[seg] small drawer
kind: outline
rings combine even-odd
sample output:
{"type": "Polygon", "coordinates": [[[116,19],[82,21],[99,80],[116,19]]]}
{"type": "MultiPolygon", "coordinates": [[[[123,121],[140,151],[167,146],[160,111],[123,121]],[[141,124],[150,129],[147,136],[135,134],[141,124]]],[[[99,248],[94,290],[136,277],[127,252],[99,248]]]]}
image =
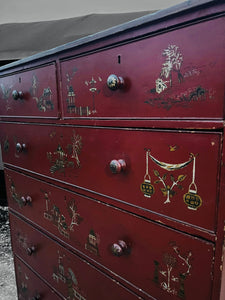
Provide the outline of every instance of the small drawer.
{"type": "Polygon", "coordinates": [[[58,118],[58,102],[57,98],[56,75],[56,68],[55,63],[47,66],[23,72],[0,78],[0,116],[5,117],[29,117],[46,118],[44,117],[53,118],[58,118]]]}
{"type": "Polygon", "coordinates": [[[49,285],[62,295],[66,299],[94,300],[99,299],[110,299],[108,300],[123,299],[135,300],[143,298],[137,296],[108,276],[99,271],[90,264],[68,251],[57,243],[28,225],[22,221],[11,215],[13,247],[16,254],[28,263],[33,268],[47,281],[49,285]]]}
{"type": "Polygon", "coordinates": [[[104,118],[108,119],[117,118],[123,119],[152,118],[184,118],[188,119],[211,118],[223,118],[224,102],[225,55],[224,50],[224,17],[189,26],[152,37],[147,38],[92,54],[61,62],[63,114],[64,118],[104,118]]]}
{"type": "Polygon", "coordinates": [[[158,219],[158,214],[168,216],[174,219],[214,232],[216,227],[217,190],[218,186],[217,178],[219,170],[221,133],[191,132],[147,130],[133,130],[52,126],[24,125],[2,124],[0,132],[3,152],[3,160],[5,164],[14,166],[52,178],[58,182],[70,184],[74,188],[82,189],[82,193],[95,193],[94,197],[108,197],[103,201],[108,201],[130,205],[138,210],[138,214],[155,212],[158,219]]]}
{"type": "Polygon", "coordinates": [[[63,299],[60,297],[45,283],[19,259],[16,257],[14,257],[15,267],[17,285],[18,299],[21,300],[36,300],[40,299],[49,300],[55,299],[58,300],[63,299]]]}
{"type": "MultiPolygon", "coordinates": [[[[83,255],[87,255],[104,267],[120,281],[128,283],[132,286],[134,291],[141,295],[143,293],[147,296],[166,300],[179,298],[189,300],[193,300],[193,291],[196,300],[209,300],[211,296],[214,255],[214,245],[208,242],[150,222],[118,210],[105,207],[92,210],[92,206],[86,206],[89,227],[85,228],[86,233],[83,237],[83,255]],[[204,285],[204,290],[198,287],[204,285]]],[[[105,281],[112,285],[112,281],[107,279],[66,250],[21,220],[12,215],[10,219],[11,223],[12,241],[13,248],[16,254],[23,259],[56,289],[66,296],[68,292],[65,275],[74,278],[74,283],[85,299],[97,299],[89,293],[93,286],[98,286],[103,293],[111,293],[105,297],[99,299],[117,299],[113,293],[122,292],[120,285],[116,290],[106,288],[105,281]]],[[[79,230],[77,227],[72,234],[76,235],[79,230]]],[[[121,299],[131,299],[124,297],[120,295],[121,299]]]]}

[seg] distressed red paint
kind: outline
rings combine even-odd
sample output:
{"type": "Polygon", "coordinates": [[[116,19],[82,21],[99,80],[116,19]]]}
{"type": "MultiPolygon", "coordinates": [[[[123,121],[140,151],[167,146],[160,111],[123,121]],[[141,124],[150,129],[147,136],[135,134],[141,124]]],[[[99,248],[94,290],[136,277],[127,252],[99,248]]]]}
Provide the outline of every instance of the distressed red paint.
{"type": "Polygon", "coordinates": [[[24,283],[24,273],[30,274],[29,295],[33,297],[37,291],[34,287],[47,288],[46,295],[56,292],[59,298],[104,299],[158,299],[215,300],[224,298],[224,277],[220,274],[224,266],[224,222],[225,218],[224,189],[224,94],[225,62],[224,5],[221,1],[199,0],[145,17],[107,31],[40,54],[0,69],[0,94],[1,108],[0,138],[4,164],[10,215],[13,249],[15,256],[18,292],[22,299],[27,299],[20,290],[24,283]]]}

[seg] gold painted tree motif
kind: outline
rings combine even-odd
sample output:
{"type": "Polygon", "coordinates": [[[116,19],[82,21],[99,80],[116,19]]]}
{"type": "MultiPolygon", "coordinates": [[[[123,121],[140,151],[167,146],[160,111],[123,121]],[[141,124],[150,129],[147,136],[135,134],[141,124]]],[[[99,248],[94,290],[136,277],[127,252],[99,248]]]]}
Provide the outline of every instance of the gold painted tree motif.
{"type": "Polygon", "coordinates": [[[188,275],[191,275],[190,272],[192,266],[191,263],[192,252],[190,251],[182,254],[177,244],[173,241],[169,243],[172,249],[164,253],[162,259],[162,263],[155,260],[154,262],[155,268],[154,273],[154,277],[153,281],[158,285],[160,285],[161,289],[172,295],[176,295],[181,299],[185,299],[185,281],[188,275]]]}
{"type": "Polygon", "coordinates": [[[78,135],[77,136],[73,130],[72,143],[72,156],[70,157],[75,158],[76,162],[78,167],[80,167],[80,161],[78,155],[80,154],[82,146],[82,137],[78,135]]]}
{"type": "Polygon", "coordinates": [[[178,279],[171,275],[172,270],[176,267],[177,263],[177,258],[167,253],[165,253],[163,259],[164,264],[166,265],[167,269],[166,271],[160,271],[161,275],[166,278],[166,282],[162,282],[161,284],[164,290],[166,290],[170,293],[172,294],[176,294],[176,290],[175,289],[171,287],[171,281],[172,281],[176,282],[177,280],[178,279]]]}
{"type": "Polygon", "coordinates": [[[170,175],[170,179],[172,183],[171,185],[166,184],[167,175],[166,173],[162,176],[160,176],[160,174],[158,170],[154,170],[154,173],[157,178],[158,176],[158,180],[157,180],[153,183],[157,184],[162,183],[163,185],[164,186],[160,189],[165,197],[166,197],[164,204],[172,202],[170,201],[170,197],[172,197],[175,195],[175,191],[172,189],[176,186],[180,189],[182,189],[183,188],[180,182],[184,181],[186,177],[186,175],[179,175],[176,181],[173,175],[170,175]]]}
{"type": "Polygon", "coordinates": [[[75,203],[75,200],[73,199],[72,198],[68,205],[67,209],[71,219],[71,222],[69,226],[70,231],[74,231],[74,225],[79,226],[79,225],[83,219],[77,211],[77,207],[75,203]]]}
{"type": "Polygon", "coordinates": [[[33,73],[32,80],[32,85],[30,91],[30,93],[33,99],[36,101],[37,107],[40,111],[46,112],[48,110],[53,110],[54,108],[54,104],[52,100],[52,92],[50,87],[49,86],[43,89],[42,95],[38,96],[39,93],[38,92],[39,82],[37,76],[34,74],[33,73]]]}
{"type": "MultiPolygon", "coordinates": [[[[63,148],[59,143],[57,149],[53,153],[51,152],[47,152],[47,157],[51,164],[50,171],[53,175],[56,171],[61,172],[65,174],[66,168],[70,167],[74,168],[75,166],[80,169],[81,163],[80,164],[79,154],[81,153],[82,145],[82,138],[81,136],[76,134],[74,130],[73,129],[73,134],[71,138],[71,144],[69,144],[65,147],[63,148]]],[[[55,138],[55,136],[54,131],[50,136],[52,137],[50,138],[55,138]]]]}
{"type": "MultiPolygon", "coordinates": [[[[44,213],[44,218],[52,223],[53,225],[57,227],[60,234],[69,239],[70,237],[70,232],[74,231],[74,225],[79,226],[83,219],[80,215],[77,210],[77,206],[75,205],[75,201],[76,200],[72,199],[68,202],[67,208],[69,215],[70,218],[64,216],[61,211],[59,207],[52,203],[50,197],[51,192],[46,192],[48,191],[41,190],[41,191],[44,195],[45,205],[46,207],[44,213]],[[69,220],[70,224],[68,222],[69,220]]],[[[65,195],[65,201],[67,204],[67,200],[65,195]]]]}
{"type": "Polygon", "coordinates": [[[168,82],[171,88],[172,85],[172,74],[173,72],[177,73],[177,75],[179,83],[183,80],[183,77],[180,71],[183,60],[183,56],[182,55],[180,51],[179,53],[179,47],[175,45],[169,45],[168,48],[163,51],[162,56],[166,57],[166,59],[162,66],[161,73],[160,71],[160,76],[156,81],[156,92],[159,94],[168,88],[167,84],[168,82]]]}

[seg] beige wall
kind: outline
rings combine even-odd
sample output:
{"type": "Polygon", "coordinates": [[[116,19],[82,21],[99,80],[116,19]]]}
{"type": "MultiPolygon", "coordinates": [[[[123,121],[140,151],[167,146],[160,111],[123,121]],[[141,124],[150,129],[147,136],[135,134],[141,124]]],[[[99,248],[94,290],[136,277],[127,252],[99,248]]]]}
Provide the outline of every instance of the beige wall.
{"type": "Polygon", "coordinates": [[[74,17],[94,13],[111,13],[143,11],[147,11],[156,10],[169,7],[185,1],[183,0],[0,0],[0,24],[16,22],[27,22],[58,19],[74,17]]]}

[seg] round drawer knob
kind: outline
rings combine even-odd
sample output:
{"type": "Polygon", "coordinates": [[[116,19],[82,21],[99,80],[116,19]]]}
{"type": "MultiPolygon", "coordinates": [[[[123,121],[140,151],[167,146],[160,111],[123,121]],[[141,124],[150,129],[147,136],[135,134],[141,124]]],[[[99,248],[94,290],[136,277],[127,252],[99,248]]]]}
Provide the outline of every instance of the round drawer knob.
{"type": "Polygon", "coordinates": [[[32,200],[33,199],[29,196],[25,196],[27,197],[22,196],[21,199],[22,202],[24,206],[28,204],[31,204],[32,200]]]}
{"type": "Polygon", "coordinates": [[[23,97],[23,92],[21,91],[13,90],[12,92],[12,96],[14,100],[22,99],[23,97]]]}
{"type": "Polygon", "coordinates": [[[118,240],[118,242],[113,244],[111,248],[112,254],[116,256],[121,256],[128,253],[128,247],[125,241],[121,240],[118,240]]]}
{"type": "Polygon", "coordinates": [[[17,144],[16,142],[16,150],[18,153],[22,153],[20,152],[26,151],[26,147],[27,149],[26,144],[22,143],[22,144],[18,142],[17,144]]]}
{"type": "Polygon", "coordinates": [[[32,247],[28,247],[27,249],[27,253],[30,257],[36,250],[35,246],[30,246],[32,247]]]}
{"type": "Polygon", "coordinates": [[[115,160],[115,159],[111,161],[110,164],[110,168],[111,172],[117,174],[125,170],[126,168],[126,163],[123,159],[115,160]]]}
{"type": "Polygon", "coordinates": [[[124,81],[122,77],[117,76],[113,74],[109,75],[109,76],[107,80],[107,86],[110,88],[108,89],[115,90],[122,88],[124,84],[124,81]]]}

